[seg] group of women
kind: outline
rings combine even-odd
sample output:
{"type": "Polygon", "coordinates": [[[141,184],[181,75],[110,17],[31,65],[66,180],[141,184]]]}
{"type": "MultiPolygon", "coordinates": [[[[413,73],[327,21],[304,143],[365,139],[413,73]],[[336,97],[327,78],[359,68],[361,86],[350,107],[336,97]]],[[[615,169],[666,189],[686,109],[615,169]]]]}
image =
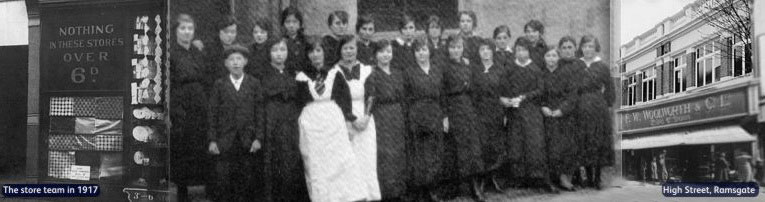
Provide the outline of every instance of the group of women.
{"type": "MultiPolygon", "coordinates": [[[[588,34],[578,42],[572,37],[563,37],[555,48],[543,40],[544,26],[534,19],[522,27],[525,34],[512,43],[509,26],[498,26],[490,39],[473,34],[478,22],[475,13],[468,11],[459,12],[460,34],[446,37],[438,16],[431,16],[424,24],[427,37],[417,37],[418,24],[410,15],[403,15],[399,24],[400,37],[393,40],[374,40],[375,22],[371,16],[359,16],[354,35],[347,34],[348,15],[344,10],[330,13],[327,23],[332,32],[320,39],[303,35],[304,17],[298,9],[290,6],[282,12],[279,28],[272,28],[267,21],[258,21],[252,31],[254,42],[250,47],[249,62],[245,71],[259,80],[265,92],[265,135],[262,164],[265,201],[406,201],[439,200],[455,196],[448,193],[470,194],[480,200],[484,198],[484,186],[500,190],[507,186],[540,187],[553,191],[561,189],[573,190],[572,176],[583,186],[599,187],[600,169],[613,163],[610,110],[614,97],[614,89],[607,63],[599,58],[599,40],[588,34]]],[[[202,99],[211,80],[226,76],[219,54],[228,46],[236,45],[237,24],[233,19],[218,25],[220,40],[210,46],[194,45],[194,24],[186,14],[174,28],[177,44],[171,51],[171,97],[178,102],[172,108],[174,138],[185,141],[173,166],[190,166],[196,162],[188,151],[205,150],[204,134],[197,134],[205,124],[199,120],[206,106],[202,99]]],[[[173,170],[177,182],[191,175],[173,170]]]]}

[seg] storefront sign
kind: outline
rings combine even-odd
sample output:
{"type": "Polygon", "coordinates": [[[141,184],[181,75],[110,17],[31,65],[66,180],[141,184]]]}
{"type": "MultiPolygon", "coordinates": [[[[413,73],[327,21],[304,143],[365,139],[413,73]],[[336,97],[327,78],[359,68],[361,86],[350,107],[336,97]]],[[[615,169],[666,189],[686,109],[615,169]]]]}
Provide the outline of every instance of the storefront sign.
{"type": "Polygon", "coordinates": [[[125,46],[132,45],[132,40],[128,38],[129,32],[130,19],[120,16],[118,11],[108,13],[113,15],[101,15],[101,12],[85,12],[77,11],[59,15],[46,15],[42,21],[43,25],[42,38],[40,46],[42,53],[41,61],[47,85],[45,90],[58,91],[124,90],[125,76],[125,70],[130,68],[127,59],[130,54],[125,46]]]}
{"type": "Polygon", "coordinates": [[[689,99],[638,109],[620,112],[618,114],[621,121],[621,126],[620,131],[626,131],[679,124],[688,123],[707,120],[721,117],[746,114],[748,109],[747,94],[746,87],[737,89],[689,99]]]}

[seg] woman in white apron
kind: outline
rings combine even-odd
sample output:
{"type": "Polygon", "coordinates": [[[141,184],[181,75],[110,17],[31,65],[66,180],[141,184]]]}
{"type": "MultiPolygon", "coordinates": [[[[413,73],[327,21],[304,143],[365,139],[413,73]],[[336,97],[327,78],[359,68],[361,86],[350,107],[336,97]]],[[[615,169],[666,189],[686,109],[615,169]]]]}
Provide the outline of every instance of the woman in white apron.
{"type": "Polygon", "coordinates": [[[367,200],[368,187],[364,185],[362,170],[358,165],[358,161],[353,148],[347,128],[356,118],[351,111],[351,96],[343,75],[338,68],[327,69],[324,65],[324,53],[319,39],[314,41],[307,52],[313,66],[297,74],[296,79],[299,83],[298,96],[305,105],[298,121],[300,129],[300,149],[305,166],[306,178],[310,199],[315,202],[342,202],[367,200]]]}
{"type": "Polygon", "coordinates": [[[334,69],[340,69],[349,87],[352,101],[352,113],[358,118],[348,127],[351,137],[351,141],[359,164],[359,168],[362,174],[362,179],[367,189],[366,200],[381,200],[380,188],[377,175],[377,158],[376,131],[374,119],[370,113],[367,105],[373,105],[372,100],[366,100],[364,84],[374,68],[361,63],[357,59],[357,46],[356,39],[351,36],[346,36],[341,38],[340,54],[341,58],[339,62],[335,65],[334,69]]]}

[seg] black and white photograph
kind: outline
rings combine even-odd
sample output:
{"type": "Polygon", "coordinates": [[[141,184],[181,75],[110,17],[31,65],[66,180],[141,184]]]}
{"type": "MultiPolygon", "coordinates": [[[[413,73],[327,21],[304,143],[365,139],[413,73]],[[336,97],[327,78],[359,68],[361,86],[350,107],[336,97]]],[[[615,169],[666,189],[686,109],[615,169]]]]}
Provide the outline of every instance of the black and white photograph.
{"type": "Polygon", "coordinates": [[[765,2],[747,0],[196,0],[0,0],[0,85],[4,90],[0,100],[0,201],[325,202],[665,201],[763,200],[765,178],[765,75],[759,68],[765,53],[765,2]]]}

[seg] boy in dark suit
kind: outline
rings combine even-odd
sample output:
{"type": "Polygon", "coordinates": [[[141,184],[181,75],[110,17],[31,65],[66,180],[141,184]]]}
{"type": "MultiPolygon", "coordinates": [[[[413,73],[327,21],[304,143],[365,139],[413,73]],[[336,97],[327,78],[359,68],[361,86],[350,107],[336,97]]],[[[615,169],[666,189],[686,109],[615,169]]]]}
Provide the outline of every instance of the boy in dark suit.
{"type": "MultiPolygon", "coordinates": [[[[216,156],[215,174],[216,186],[212,187],[213,199],[217,201],[244,201],[253,194],[263,195],[259,193],[262,188],[260,180],[248,180],[260,174],[259,169],[252,172],[251,161],[253,154],[260,155],[259,150],[263,141],[264,131],[263,93],[259,80],[252,76],[244,73],[244,68],[247,64],[248,49],[240,46],[234,46],[224,50],[224,64],[230,74],[215,81],[210,94],[210,112],[208,136],[209,144],[208,152],[216,156]]],[[[259,168],[263,165],[254,165],[259,168]]]]}

